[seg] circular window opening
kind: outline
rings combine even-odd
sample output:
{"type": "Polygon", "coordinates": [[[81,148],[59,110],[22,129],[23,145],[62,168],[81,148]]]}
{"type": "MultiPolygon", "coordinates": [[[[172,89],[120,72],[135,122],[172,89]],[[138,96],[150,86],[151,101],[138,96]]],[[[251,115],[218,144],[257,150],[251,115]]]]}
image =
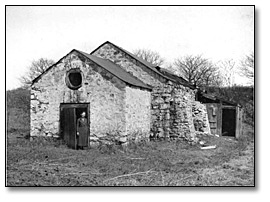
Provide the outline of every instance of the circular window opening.
{"type": "Polygon", "coordinates": [[[80,70],[78,69],[74,69],[70,70],[67,74],[66,78],[66,82],[68,87],[74,90],[79,89],[82,85],[82,75],[80,70]]]}

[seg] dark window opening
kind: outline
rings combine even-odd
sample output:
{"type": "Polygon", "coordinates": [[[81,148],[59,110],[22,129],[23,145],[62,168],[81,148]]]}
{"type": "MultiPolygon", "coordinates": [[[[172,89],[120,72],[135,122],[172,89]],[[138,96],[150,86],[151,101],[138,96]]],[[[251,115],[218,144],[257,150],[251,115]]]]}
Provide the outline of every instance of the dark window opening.
{"type": "Polygon", "coordinates": [[[78,72],[74,73],[70,73],[69,75],[69,79],[71,84],[76,87],[77,86],[81,85],[82,81],[82,78],[80,73],[78,72]]]}
{"type": "Polygon", "coordinates": [[[74,69],[70,70],[67,74],[66,81],[68,87],[74,90],[75,90],[79,89],[82,85],[82,75],[80,70],[78,69],[74,69]]]}

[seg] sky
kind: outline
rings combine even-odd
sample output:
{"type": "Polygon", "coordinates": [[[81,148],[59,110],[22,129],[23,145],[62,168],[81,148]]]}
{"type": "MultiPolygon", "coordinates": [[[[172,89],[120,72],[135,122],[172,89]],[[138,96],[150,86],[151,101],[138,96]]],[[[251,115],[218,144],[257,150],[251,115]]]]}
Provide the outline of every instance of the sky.
{"type": "MultiPolygon", "coordinates": [[[[141,48],[151,49],[158,52],[161,56],[165,58],[167,64],[171,63],[177,58],[187,55],[197,55],[201,54],[205,57],[215,62],[228,59],[233,59],[238,62],[246,55],[254,51],[254,14],[252,6],[129,6],[105,6],[101,7],[95,6],[22,6],[12,6],[6,8],[6,89],[12,89],[20,86],[19,78],[25,74],[32,61],[41,58],[47,58],[57,61],[73,49],[77,49],[86,52],[90,52],[104,42],[109,41],[131,52],[136,49],[141,48]]],[[[235,82],[239,84],[246,84],[243,78],[236,76],[235,82]]]]}

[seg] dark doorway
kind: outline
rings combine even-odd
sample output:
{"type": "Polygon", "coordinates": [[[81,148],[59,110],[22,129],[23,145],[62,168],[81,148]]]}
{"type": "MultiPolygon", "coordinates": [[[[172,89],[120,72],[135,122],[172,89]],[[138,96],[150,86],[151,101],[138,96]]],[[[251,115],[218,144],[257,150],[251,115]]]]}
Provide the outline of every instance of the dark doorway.
{"type": "Polygon", "coordinates": [[[231,136],[235,137],[236,123],[236,110],[234,109],[228,108],[230,109],[225,108],[223,109],[222,110],[222,135],[225,136],[231,136]]]}
{"type": "MultiPolygon", "coordinates": [[[[77,149],[77,134],[76,136],[77,130],[77,122],[78,118],[80,118],[82,112],[86,113],[85,119],[86,118],[89,126],[89,104],[70,104],[62,103],[64,104],[60,104],[60,132],[61,136],[64,140],[69,148],[77,149]]],[[[88,141],[86,144],[88,145],[88,141]]],[[[88,133],[89,135],[89,130],[88,133]]]]}

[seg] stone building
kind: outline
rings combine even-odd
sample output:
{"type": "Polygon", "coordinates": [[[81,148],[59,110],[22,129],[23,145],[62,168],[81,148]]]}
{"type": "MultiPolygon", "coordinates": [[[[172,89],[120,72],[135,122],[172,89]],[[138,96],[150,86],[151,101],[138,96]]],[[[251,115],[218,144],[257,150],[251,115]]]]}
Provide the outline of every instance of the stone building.
{"type": "Polygon", "coordinates": [[[70,147],[76,147],[76,121],[82,112],[86,112],[90,130],[89,133],[90,144],[94,144],[99,141],[108,142],[118,141],[123,143],[127,141],[135,135],[140,134],[134,138],[139,138],[150,135],[150,125],[151,87],[129,74],[118,66],[108,60],[104,59],[75,50],[72,51],[52,66],[44,73],[34,80],[31,91],[31,136],[62,136],[70,147]]]}
{"type": "Polygon", "coordinates": [[[77,50],[73,50],[48,69],[47,71],[34,80],[31,89],[31,136],[60,136],[64,138],[70,146],[76,145],[76,121],[82,111],[86,111],[89,124],[89,141],[90,145],[100,142],[110,143],[115,142],[122,143],[143,138],[182,138],[190,142],[196,141],[196,133],[194,125],[194,120],[200,119],[204,122],[208,122],[207,117],[203,116],[198,112],[197,107],[200,111],[206,111],[206,107],[195,100],[196,89],[185,80],[164,69],[155,66],[112,43],[107,41],[101,45],[89,54],[77,50]]]}

